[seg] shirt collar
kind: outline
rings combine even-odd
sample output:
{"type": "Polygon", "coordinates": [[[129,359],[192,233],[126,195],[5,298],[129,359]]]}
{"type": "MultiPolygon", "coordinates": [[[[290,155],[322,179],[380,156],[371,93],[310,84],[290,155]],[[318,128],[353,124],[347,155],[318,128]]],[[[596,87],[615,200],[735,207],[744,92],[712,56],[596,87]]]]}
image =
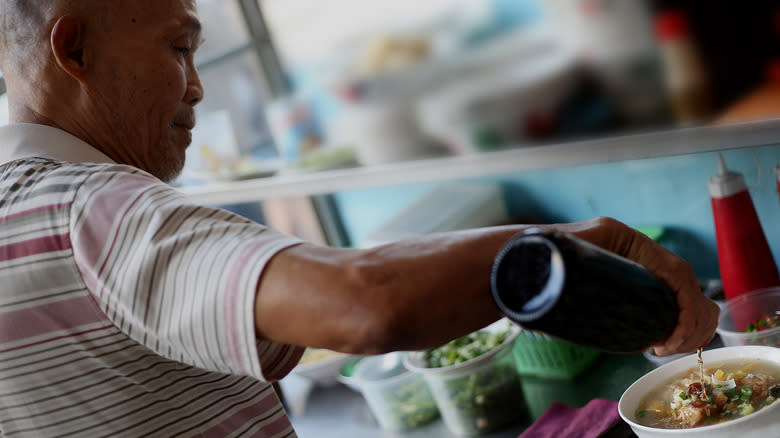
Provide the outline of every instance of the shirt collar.
{"type": "Polygon", "coordinates": [[[39,157],[78,163],[88,162],[109,163],[116,164],[113,160],[92,146],[75,136],[63,130],[46,125],[23,123],[0,126],[0,164],[24,158],[39,157]]]}

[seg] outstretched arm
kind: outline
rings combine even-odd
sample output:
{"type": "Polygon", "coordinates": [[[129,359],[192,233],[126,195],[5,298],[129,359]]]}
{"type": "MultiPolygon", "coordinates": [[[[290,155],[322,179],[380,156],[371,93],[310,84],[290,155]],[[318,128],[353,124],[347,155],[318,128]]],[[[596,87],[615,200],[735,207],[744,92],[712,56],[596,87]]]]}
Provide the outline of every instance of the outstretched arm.
{"type": "MultiPolygon", "coordinates": [[[[304,244],[279,252],[267,266],[259,284],[255,308],[256,327],[259,336],[276,341],[353,353],[368,354],[433,347],[486,326],[501,316],[492,299],[489,287],[489,276],[494,259],[500,249],[511,237],[524,230],[526,226],[512,225],[433,234],[367,249],[340,249],[304,244]]],[[[717,322],[718,306],[701,294],[694,272],[689,264],[642,234],[613,219],[598,218],[580,222],[545,226],[569,233],[644,265],[677,293],[681,313],[678,325],[671,336],[655,348],[659,355],[690,351],[712,339],[717,322]]]]}

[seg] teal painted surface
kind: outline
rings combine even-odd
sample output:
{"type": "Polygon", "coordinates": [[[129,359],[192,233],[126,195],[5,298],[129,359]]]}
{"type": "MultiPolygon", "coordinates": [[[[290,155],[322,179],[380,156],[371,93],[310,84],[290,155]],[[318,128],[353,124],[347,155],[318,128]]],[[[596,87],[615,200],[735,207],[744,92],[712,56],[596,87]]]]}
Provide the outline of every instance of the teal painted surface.
{"type": "MultiPolygon", "coordinates": [[[[637,160],[526,172],[486,180],[501,182],[510,216],[533,216],[546,223],[575,221],[598,216],[610,216],[632,225],[663,225],[667,230],[661,244],[690,261],[701,278],[719,278],[714,229],[707,182],[717,170],[716,153],[700,153],[673,157],[637,160]]],[[[780,162],[780,146],[766,146],[758,148],[727,151],[723,154],[729,168],[742,173],[751,188],[751,196],[776,262],[780,262],[780,205],[773,167],[780,162]],[[759,183],[759,170],[756,159],[760,165],[761,179],[759,183]]],[[[360,246],[363,239],[389,218],[431,188],[432,183],[367,190],[358,190],[337,194],[336,199],[353,246],[360,246]]]]}

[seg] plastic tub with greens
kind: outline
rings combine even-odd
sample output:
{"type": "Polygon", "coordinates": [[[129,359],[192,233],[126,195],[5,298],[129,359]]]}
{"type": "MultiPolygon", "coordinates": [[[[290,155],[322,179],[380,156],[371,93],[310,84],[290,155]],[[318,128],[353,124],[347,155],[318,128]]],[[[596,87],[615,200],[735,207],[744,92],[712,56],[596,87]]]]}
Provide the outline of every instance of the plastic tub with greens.
{"type": "Polygon", "coordinates": [[[750,292],[727,301],[722,308],[719,318],[717,331],[726,346],[753,345],[764,345],[774,347],[780,347],[780,287],[773,287],[750,292]],[[734,317],[735,313],[739,315],[742,323],[738,324],[734,317]]]}
{"type": "Polygon", "coordinates": [[[362,357],[355,365],[350,381],[352,387],[359,389],[373,414],[382,429],[393,431],[407,430],[424,425],[439,417],[439,411],[428,387],[422,377],[405,369],[400,353],[389,353],[383,355],[362,357]]]}
{"type": "Polygon", "coordinates": [[[476,435],[490,432],[515,423],[528,416],[520,379],[511,353],[519,328],[504,320],[499,330],[480,330],[437,348],[408,354],[405,359],[406,367],[424,377],[433,394],[447,428],[456,435],[476,435]]]}

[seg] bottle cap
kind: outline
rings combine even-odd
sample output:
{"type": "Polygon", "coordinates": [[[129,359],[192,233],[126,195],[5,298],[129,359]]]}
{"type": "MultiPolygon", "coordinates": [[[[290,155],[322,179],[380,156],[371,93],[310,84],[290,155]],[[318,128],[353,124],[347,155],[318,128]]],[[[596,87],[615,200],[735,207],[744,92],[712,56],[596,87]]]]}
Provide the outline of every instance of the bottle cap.
{"type": "Polygon", "coordinates": [[[550,241],[542,235],[542,231],[534,228],[526,231],[517,238],[513,239],[504,246],[496,258],[491,276],[491,284],[495,301],[501,311],[512,319],[521,323],[534,321],[542,317],[555,305],[563,290],[565,279],[565,268],[560,250],[550,241]]]}
{"type": "Polygon", "coordinates": [[[709,185],[710,196],[714,198],[723,198],[731,196],[747,189],[743,176],[739,173],[731,171],[727,168],[721,153],[717,153],[718,165],[718,174],[710,178],[709,185]]]}

